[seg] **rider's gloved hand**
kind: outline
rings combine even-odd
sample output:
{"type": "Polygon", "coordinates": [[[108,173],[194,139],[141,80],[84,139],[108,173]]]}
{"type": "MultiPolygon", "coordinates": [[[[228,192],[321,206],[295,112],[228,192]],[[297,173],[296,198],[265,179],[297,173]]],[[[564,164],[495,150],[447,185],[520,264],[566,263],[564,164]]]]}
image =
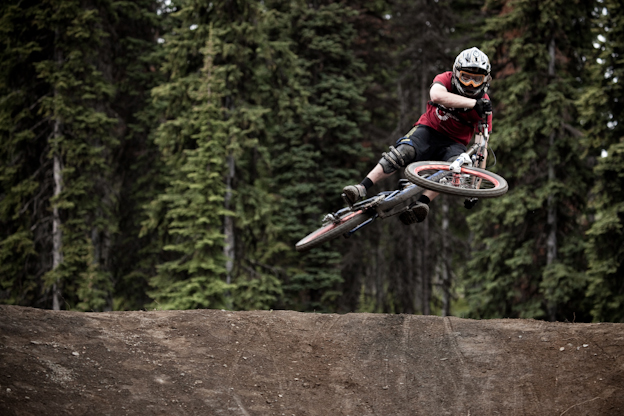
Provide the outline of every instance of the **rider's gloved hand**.
{"type": "Polygon", "coordinates": [[[486,115],[488,115],[492,113],[492,104],[490,100],[481,98],[476,100],[475,106],[473,107],[477,112],[478,116],[482,118],[486,115]]]}

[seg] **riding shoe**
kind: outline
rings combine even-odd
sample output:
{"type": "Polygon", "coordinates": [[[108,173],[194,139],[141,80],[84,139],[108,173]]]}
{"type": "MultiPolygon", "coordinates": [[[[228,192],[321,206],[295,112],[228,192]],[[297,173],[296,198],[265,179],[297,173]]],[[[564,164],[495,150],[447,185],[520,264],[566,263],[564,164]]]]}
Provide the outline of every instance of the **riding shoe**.
{"type": "Polygon", "coordinates": [[[350,185],[343,188],[343,195],[348,201],[351,205],[357,202],[366,196],[366,188],[361,184],[354,185],[350,185]]]}
{"type": "Polygon", "coordinates": [[[410,205],[409,210],[399,215],[399,219],[406,225],[410,225],[414,223],[424,221],[428,214],[429,210],[429,206],[422,202],[417,201],[410,205]]]}

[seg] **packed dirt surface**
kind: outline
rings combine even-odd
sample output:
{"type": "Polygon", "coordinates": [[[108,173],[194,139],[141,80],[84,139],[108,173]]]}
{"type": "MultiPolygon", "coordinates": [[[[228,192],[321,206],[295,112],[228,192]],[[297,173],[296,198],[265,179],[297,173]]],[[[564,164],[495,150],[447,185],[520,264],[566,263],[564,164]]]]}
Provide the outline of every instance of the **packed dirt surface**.
{"type": "Polygon", "coordinates": [[[212,310],[92,313],[60,312],[0,305],[0,415],[324,415],[474,415],[624,415],[624,324],[570,324],[523,320],[497,320],[481,321],[430,316],[363,314],[319,314],[278,311],[233,312],[212,310]]]}

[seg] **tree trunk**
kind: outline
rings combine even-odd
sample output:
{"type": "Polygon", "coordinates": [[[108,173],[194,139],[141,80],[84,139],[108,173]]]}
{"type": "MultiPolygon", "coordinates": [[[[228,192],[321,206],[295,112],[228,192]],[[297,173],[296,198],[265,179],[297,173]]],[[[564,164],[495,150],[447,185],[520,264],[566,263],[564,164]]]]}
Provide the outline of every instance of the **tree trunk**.
{"type": "Polygon", "coordinates": [[[376,259],[374,267],[375,269],[375,273],[376,299],[376,303],[379,309],[383,312],[389,312],[386,308],[386,301],[387,297],[386,295],[383,274],[384,270],[383,266],[386,260],[381,245],[377,245],[376,249],[375,258],[376,259]]]}
{"type": "MultiPolygon", "coordinates": [[[[103,233],[101,254],[100,263],[101,267],[106,271],[108,276],[112,279],[111,262],[110,257],[112,240],[111,235],[111,231],[107,229],[103,233]]],[[[107,291],[107,302],[103,309],[104,312],[112,311],[114,307],[114,293],[115,283],[113,280],[112,285],[112,291],[107,291]]]]}
{"type": "MultiPolygon", "coordinates": [[[[549,233],[547,239],[547,267],[555,262],[557,258],[557,206],[555,197],[551,193],[548,197],[547,202],[547,222],[549,233]]],[[[549,49],[550,58],[549,67],[549,77],[555,77],[555,41],[553,37],[550,42],[549,49]]],[[[550,321],[556,321],[556,315],[557,305],[552,299],[552,289],[549,294],[549,298],[547,307],[550,321]]],[[[548,180],[549,184],[553,184],[556,179],[554,161],[549,156],[548,161],[548,180]]],[[[549,153],[554,153],[555,130],[549,135],[549,153]]]]}
{"type": "MultiPolygon", "coordinates": [[[[431,303],[431,278],[432,274],[430,268],[431,266],[429,261],[430,257],[429,218],[428,218],[421,224],[422,230],[422,242],[421,253],[422,259],[421,263],[422,267],[422,311],[424,315],[430,315],[431,311],[430,307],[431,303]]],[[[425,113],[429,95],[427,87],[427,72],[426,67],[423,63],[422,67],[420,91],[421,89],[421,113],[425,113]]]]}
{"type": "MultiPolygon", "coordinates": [[[[226,258],[226,283],[231,285],[232,277],[232,273],[235,257],[235,246],[234,223],[233,219],[231,215],[226,215],[224,219],[224,233],[225,237],[224,254],[226,258]]],[[[235,175],[235,168],[234,157],[231,152],[227,158],[226,190],[224,206],[226,210],[231,210],[232,189],[232,185],[235,175]]]]}
{"type": "Polygon", "coordinates": [[[416,295],[415,290],[417,281],[414,268],[414,249],[415,251],[414,242],[415,238],[413,230],[410,228],[406,234],[406,239],[405,243],[406,251],[405,257],[406,271],[402,289],[405,292],[403,309],[403,313],[410,314],[414,314],[415,310],[415,299],[416,295]]]}
{"type": "MultiPolygon", "coordinates": [[[[57,111],[55,111],[54,119],[53,138],[53,167],[54,189],[54,198],[57,199],[63,190],[62,171],[62,161],[59,149],[59,143],[61,136],[61,121],[57,111]]],[[[57,269],[63,261],[62,244],[62,225],[57,201],[52,205],[52,222],[53,230],[52,234],[53,250],[52,254],[53,264],[53,270],[57,269]]],[[[57,278],[53,284],[52,289],[53,310],[60,310],[60,300],[62,296],[61,285],[57,278]]],[[[62,52],[55,46],[55,61],[58,69],[62,64],[62,52]]],[[[57,88],[54,89],[55,103],[59,93],[57,88]]],[[[58,29],[55,33],[55,39],[58,43],[58,29]]]]}
{"type": "MultiPolygon", "coordinates": [[[[53,251],[52,255],[53,261],[53,270],[57,269],[63,261],[62,246],[62,239],[61,220],[57,203],[53,203],[53,236],[53,251]]],[[[54,198],[58,197],[62,191],[62,175],[61,158],[57,151],[54,154],[54,170],[53,174],[54,178],[54,198]]],[[[60,282],[56,280],[52,287],[53,310],[60,310],[60,300],[61,296],[60,282]]],[[[60,128],[60,121],[55,119],[54,135],[57,137],[57,133],[60,128]]]]}
{"type": "Polygon", "coordinates": [[[422,311],[424,315],[430,315],[431,311],[430,307],[431,301],[431,274],[429,258],[430,260],[430,249],[429,226],[429,220],[428,218],[421,224],[422,232],[422,240],[423,242],[421,250],[422,280],[422,305],[423,309],[422,311]]]}
{"type": "Polygon", "coordinates": [[[440,254],[441,270],[441,283],[443,295],[442,304],[442,316],[450,316],[450,303],[451,299],[450,290],[451,285],[449,261],[448,259],[449,251],[447,240],[449,221],[448,215],[449,207],[448,198],[444,197],[439,199],[442,204],[442,249],[440,254]]]}

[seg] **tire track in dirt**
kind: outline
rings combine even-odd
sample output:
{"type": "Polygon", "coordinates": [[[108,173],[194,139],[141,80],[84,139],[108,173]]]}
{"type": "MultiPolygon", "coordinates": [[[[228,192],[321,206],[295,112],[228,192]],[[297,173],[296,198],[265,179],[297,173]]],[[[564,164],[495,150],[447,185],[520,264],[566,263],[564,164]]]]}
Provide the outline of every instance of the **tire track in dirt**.
{"type": "Polygon", "coordinates": [[[466,401],[467,392],[466,391],[466,380],[470,378],[464,357],[456,338],[461,334],[454,331],[450,317],[443,318],[444,328],[444,332],[450,346],[449,351],[451,356],[452,356],[450,360],[445,359],[443,366],[449,374],[454,387],[453,397],[455,402],[454,408],[461,408],[466,401]]]}
{"type": "Polygon", "coordinates": [[[410,397],[409,391],[410,387],[408,380],[410,373],[409,369],[407,365],[409,355],[408,353],[410,342],[410,334],[411,328],[409,316],[404,316],[402,327],[403,331],[400,344],[400,350],[402,353],[402,357],[400,361],[402,365],[402,370],[399,380],[399,394],[402,395],[404,401],[408,401],[410,397]]]}
{"type": "MultiPolygon", "coordinates": [[[[238,395],[236,391],[238,387],[234,381],[235,377],[240,376],[237,372],[240,361],[243,357],[248,345],[251,344],[255,337],[249,337],[249,333],[253,330],[250,325],[246,330],[243,338],[244,342],[239,349],[235,351],[228,367],[228,376],[226,386],[227,392],[241,411],[243,416],[250,416],[245,408],[241,399],[238,395]]],[[[232,404],[228,401],[228,409],[232,404]]],[[[257,331],[253,332],[257,335],[257,331]]],[[[234,341],[237,343],[240,341],[234,341]]]]}

